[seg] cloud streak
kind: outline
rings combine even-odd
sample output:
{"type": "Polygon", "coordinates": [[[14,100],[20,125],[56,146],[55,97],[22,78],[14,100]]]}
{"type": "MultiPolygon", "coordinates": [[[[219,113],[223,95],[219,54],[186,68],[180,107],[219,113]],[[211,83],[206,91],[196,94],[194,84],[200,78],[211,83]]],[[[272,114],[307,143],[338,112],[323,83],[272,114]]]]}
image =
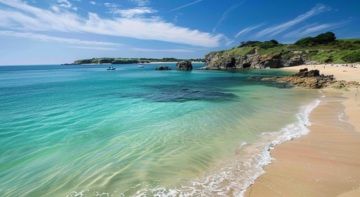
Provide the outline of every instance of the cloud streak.
{"type": "Polygon", "coordinates": [[[125,37],[146,40],[152,40],[168,42],[189,45],[207,47],[215,47],[219,46],[222,36],[178,26],[163,20],[158,17],[138,17],[130,18],[118,16],[111,18],[103,18],[94,13],[88,13],[88,17],[83,17],[72,12],[64,10],[60,12],[56,12],[35,7],[19,0],[0,0],[0,4],[8,6],[10,8],[0,8],[0,27],[14,30],[32,31],[37,32],[41,31],[46,32],[66,32],[87,33],[111,36],[125,37]]]}
{"type": "Polygon", "coordinates": [[[265,24],[258,24],[260,25],[256,25],[248,27],[247,27],[238,32],[235,36],[235,38],[237,38],[241,36],[242,35],[248,34],[249,33],[256,29],[257,29],[264,25],[265,24]]]}
{"type": "Polygon", "coordinates": [[[176,49],[178,48],[172,49],[159,49],[143,48],[132,48],[133,51],[144,52],[159,52],[163,53],[163,52],[180,53],[190,53],[195,51],[191,49],[176,49]]]}
{"type": "Polygon", "coordinates": [[[20,38],[30,39],[39,41],[48,42],[53,42],[57,43],[75,45],[79,47],[85,47],[89,48],[94,47],[106,48],[108,49],[116,47],[123,45],[119,43],[106,42],[94,41],[83,40],[70,38],[59,37],[33,33],[25,32],[5,31],[0,31],[0,35],[3,36],[15,37],[20,38]]]}
{"type": "Polygon", "coordinates": [[[314,16],[326,11],[330,10],[330,8],[324,5],[320,4],[318,5],[317,5],[310,10],[303,14],[302,14],[291,20],[278,25],[272,26],[265,29],[261,31],[256,34],[257,37],[266,36],[274,36],[284,32],[285,31],[298,24],[314,16]]]}
{"type": "Polygon", "coordinates": [[[125,9],[117,9],[113,11],[116,14],[118,14],[123,17],[126,18],[140,17],[145,15],[146,14],[151,14],[156,12],[156,11],[150,8],[146,7],[135,7],[137,8],[125,9]]]}
{"type": "Polygon", "coordinates": [[[148,0],[130,0],[135,3],[139,6],[144,6],[149,4],[151,2],[148,0]]]}
{"type": "Polygon", "coordinates": [[[245,2],[243,1],[239,3],[231,6],[223,12],[222,16],[220,18],[217,22],[215,26],[214,26],[212,31],[215,32],[216,32],[217,28],[224,22],[222,21],[225,21],[229,14],[237,8],[242,4],[245,2]]]}
{"type": "Polygon", "coordinates": [[[193,1],[189,3],[182,5],[170,10],[171,12],[174,11],[180,10],[185,8],[199,3],[203,1],[204,0],[197,0],[193,1]]]}
{"type": "Polygon", "coordinates": [[[346,24],[348,22],[341,22],[337,23],[333,23],[317,24],[317,23],[300,28],[296,30],[290,32],[284,35],[284,37],[296,38],[310,35],[314,33],[319,33],[319,32],[331,30],[339,28],[346,24]]]}

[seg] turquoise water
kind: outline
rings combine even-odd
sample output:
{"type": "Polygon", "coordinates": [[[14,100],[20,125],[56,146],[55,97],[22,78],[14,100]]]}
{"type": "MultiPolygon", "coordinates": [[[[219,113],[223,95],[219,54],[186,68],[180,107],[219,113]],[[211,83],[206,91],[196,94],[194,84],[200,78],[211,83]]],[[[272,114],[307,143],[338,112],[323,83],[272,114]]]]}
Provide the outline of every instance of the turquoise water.
{"type": "MultiPolygon", "coordinates": [[[[116,71],[106,71],[106,66],[22,66],[0,67],[0,196],[117,196],[121,195],[128,196],[144,194],[150,196],[161,193],[180,195],[183,189],[194,191],[194,187],[211,190],[211,183],[201,180],[221,174],[223,166],[248,156],[241,148],[246,144],[254,144],[260,139],[263,132],[278,131],[286,125],[295,121],[300,106],[306,105],[317,96],[316,92],[299,89],[287,89],[271,84],[266,84],[248,80],[249,75],[280,75],[285,74],[275,70],[250,71],[237,73],[195,70],[191,72],[165,71],[154,71],[155,64],[141,68],[136,65],[118,65],[116,71]]],[[[225,177],[220,187],[228,194],[229,185],[241,185],[243,180],[234,183],[225,177]]],[[[241,169],[251,169],[250,165],[241,169]]],[[[243,176],[239,171],[236,176],[243,176]]],[[[187,193],[193,196],[197,193],[187,193]]],[[[203,66],[197,63],[196,67],[203,66]]]]}

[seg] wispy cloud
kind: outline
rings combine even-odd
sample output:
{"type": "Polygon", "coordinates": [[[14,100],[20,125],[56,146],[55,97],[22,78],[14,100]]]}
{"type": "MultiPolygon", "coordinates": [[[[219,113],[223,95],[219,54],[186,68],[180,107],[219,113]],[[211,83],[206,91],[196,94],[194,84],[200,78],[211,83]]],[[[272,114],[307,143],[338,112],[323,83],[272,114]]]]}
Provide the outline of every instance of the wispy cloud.
{"type": "Polygon", "coordinates": [[[74,6],[73,5],[69,0],[57,0],[57,4],[52,6],[52,10],[57,11],[55,12],[59,12],[62,9],[71,9],[77,11],[78,8],[74,6]]]}
{"type": "Polygon", "coordinates": [[[151,14],[156,12],[157,11],[147,7],[135,7],[137,8],[125,9],[118,9],[114,10],[114,13],[126,18],[131,18],[145,15],[146,14],[151,14]]]}
{"type": "Polygon", "coordinates": [[[153,40],[176,43],[190,45],[208,47],[218,47],[222,36],[183,27],[177,26],[158,17],[143,17],[129,18],[118,16],[111,18],[103,18],[94,13],[88,13],[88,17],[83,17],[73,12],[67,10],[58,12],[44,9],[32,6],[20,0],[0,0],[0,4],[8,6],[8,8],[0,7],[0,27],[13,30],[34,31],[55,32],[53,31],[64,32],[77,32],[124,37],[147,40],[153,40]]]}
{"type": "Polygon", "coordinates": [[[243,29],[238,32],[235,36],[235,38],[238,38],[239,36],[247,34],[253,31],[254,30],[259,28],[265,24],[257,24],[259,25],[250,26],[243,29]]]}
{"type": "Polygon", "coordinates": [[[148,0],[130,0],[133,2],[136,4],[138,5],[136,6],[145,6],[149,4],[151,2],[148,0]]]}
{"type": "Polygon", "coordinates": [[[199,3],[203,1],[204,0],[197,0],[190,2],[186,4],[179,6],[170,10],[171,11],[175,11],[180,10],[185,8],[199,3]]]}
{"type": "Polygon", "coordinates": [[[82,49],[89,50],[104,51],[117,51],[120,49],[115,48],[105,47],[89,46],[70,46],[70,48],[82,49]]]}
{"type": "Polygon", "coordinates": [[[323,12],[330,10],[330,8],[324,5],[320,4],[318,5],[317,5],[310,10],[303,14],[302,14],[291,20],[281,24],[269,27],[257,33],[256,36],[260,37],[263,36],[274,36],[279,34],[302,22],[303,22],[308,19],[323,12]]]}
{"type": "Polygon", "coordinates": [[[225,21],[229,14],[237,8],[242,4],[245,2],[243,1],[239,3],[231,6],[223,12],[222,16],[220,18],[217,22],[215,26],[214,26],[212,31],[215,32],[216,32],[217,28],[224,22],[222,21],[225,21]]]}
{"type": "Polygon", "coordinates": [[[72,4],[67,0],[59,0],[57,1],[59,6],[61,7],[70,8],[72,7],[72,4]]]}
{"type": "Polygon", "coordinates": [[[133,51],[146,52],[164,52],[181,53],[190,53],[195,51],[191,49],[176,49],[178,48],[172,49],[159,49],[143,48],[132,48],[133,51]]]}
{"type": "Polygon", "coordinates": [[[317,23],[309,25],[306,26],[290,32],[284,35],[284,37],[293,38],[297,38],[310,35],[316,33],[332,30],[339,28],[345,25],[348,22],[340,22],[338,23],[333,23],[317,24],[317,23]]]}
{"type": "Polygon", "coordinates": [[[106,48],[121,46],[121,44],[119,43],[106,42],[92,41],[77,39],[60,37],[34,33],[25,32],[7,31],[0,31],[0,35],[3,36],[15,37],[29,39],[46,42],[52,42],[64,44],[76,45],[80,47],[108,47],[106,48]]]}

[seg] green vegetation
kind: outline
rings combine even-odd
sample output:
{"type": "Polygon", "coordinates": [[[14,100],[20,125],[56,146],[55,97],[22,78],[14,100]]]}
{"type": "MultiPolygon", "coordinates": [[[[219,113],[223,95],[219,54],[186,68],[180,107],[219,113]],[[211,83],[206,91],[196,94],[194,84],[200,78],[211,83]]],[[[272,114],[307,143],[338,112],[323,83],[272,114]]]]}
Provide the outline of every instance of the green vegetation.
{"type": "Polygon", "coordinates": [[[251,54],[256,54],[262,56],[267,56],[271,57],[281,55],[281,56],[290,58],[296,56],[302,56],[306,62],[329,63],[351,63],[360,62],[360,39],[336,39],[335,33],[327,32],[314,37],[309,37],[301,39],[292,44],[283,44],[279,43],[275,40],[260,42],[262,41],[253,41],[243,42],[237,47],[231,49],[218,52],[225,57],[234,57],[234,58],[251,54]]]}
{"type": "Polygon", "coordinates": [[[295,41],[295,45],[304,46],[314,46],[322,44],[327,44],[335,42],[336,38],[335,34],[331,32],[327,32],[325,33],[317,35],[319,36],[313,37],[308,37],[301,39],[296,42],[295,41]]]}
{"type": "Polygon", "coordinates": [[[353,63],[358,62],[360,62],[360,50],[356,50],[356,51],[351,52],[343,56],[342,59],[347,62],[353,63]]]}
{"type": "MultiPolygon", "coordinates": [[[[87,59],[77,60],[72,64],[133,64],[142,63],[161,62],[174,62],[183,61],[183,59],[169,58],[163,58],[159,59],[155,58],[94,58],[90,59],[87,59]]],[[[185,60],[194,61],[205,61],[202,59],[187,59],[185,60]]]]}
{"type": "Polygon", "coordinates": [[[239,47],[258,47],[262,49],[266,49],[271,48],[278,46],[279,46],[279,45],[278,41],[274,40],[269,40],[271,41],[266,41],[262,42],[258,41],[252,41],[242,42],[239,47]]]}

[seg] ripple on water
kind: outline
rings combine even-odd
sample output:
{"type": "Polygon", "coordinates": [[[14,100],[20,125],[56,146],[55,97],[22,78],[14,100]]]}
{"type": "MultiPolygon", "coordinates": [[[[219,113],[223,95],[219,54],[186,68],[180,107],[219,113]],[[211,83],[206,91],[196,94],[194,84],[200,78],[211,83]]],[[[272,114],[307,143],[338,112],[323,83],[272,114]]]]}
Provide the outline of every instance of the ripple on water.
{"type": "MultiPolygon", "coordinates": [[[[7,188],[0,191],[0,196],[80,195],[91,196],[108,194],[113,195],[162,194],[175,195],[180,193],[192,195],[199,194],[207,195],[214,191],[220,195],[227,194],[224,189],[234,189],[238,184],[230,178],[241,177],[241,173],[252,173],[243,169],[253,164],[247,163],[240,164],[241,159],[245,158],[246,149],[259,139],[259,134],[265,131],[279,129],[293,120],[298,106],[306,100],[308,93],[300,90],[289,91],[248,81],[243,73],[210,72],[196,71],[190,73],[174,72],[156,72],[151,70],[123,69],[119,72],[108,73],[101,66],[92,71],[68,68],[63,70],[56,80],[50,80],[49,72],[14,71],[13,75],[19,72],[18,78],[25,77],[26,81],[3,79],[0,88],[0,188],[7,188]],[[242,142],[246,142],[248,146],[238,147],[242,142]],[[31,81],[32,73],[36,77],[31,81]],[[229,164],[232,168],[224,164],[223,161],[229,164]],[[230,169],[240,170],[235,173],[230,169]]],[[[263,149],[255,145],[260,154],[263,149]]]]}

